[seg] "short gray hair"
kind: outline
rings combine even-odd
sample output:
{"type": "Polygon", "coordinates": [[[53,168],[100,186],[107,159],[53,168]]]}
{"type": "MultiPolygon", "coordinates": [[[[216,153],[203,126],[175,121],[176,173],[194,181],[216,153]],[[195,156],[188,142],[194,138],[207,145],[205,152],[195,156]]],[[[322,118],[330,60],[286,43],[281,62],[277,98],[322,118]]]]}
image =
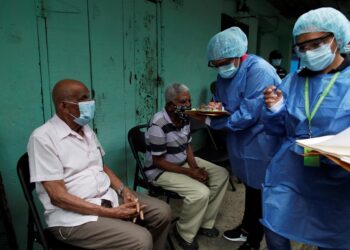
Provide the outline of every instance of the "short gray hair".
{"type": "Polygon", "coordinates": [[[173,83],[166,88],[165,93],[165,99],[166,103],[167,103],[171,102],[175,100],[177,96],[185,92],[189,92],[189,88],[185,85],[180,83],[173,83]]]}

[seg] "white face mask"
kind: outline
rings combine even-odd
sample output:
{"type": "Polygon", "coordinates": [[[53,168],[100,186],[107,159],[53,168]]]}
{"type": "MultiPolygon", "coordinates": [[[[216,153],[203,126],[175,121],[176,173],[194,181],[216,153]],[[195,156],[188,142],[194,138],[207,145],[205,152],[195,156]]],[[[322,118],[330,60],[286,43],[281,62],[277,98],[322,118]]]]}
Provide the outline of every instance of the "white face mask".
{"type": "Polygon", "coordinates": [[[282,59],[272,59],[271,64],[276,67],[280,66],[281,64],[282,59]]]}
{"type": "Polygon", "coordinates": [[[221,77],[226,79],[231,78],[233,78],[238,70],[238,67],[235,66],[234,63],[230,63],[230,64],[218,67],[218,72],[221,77]]]}

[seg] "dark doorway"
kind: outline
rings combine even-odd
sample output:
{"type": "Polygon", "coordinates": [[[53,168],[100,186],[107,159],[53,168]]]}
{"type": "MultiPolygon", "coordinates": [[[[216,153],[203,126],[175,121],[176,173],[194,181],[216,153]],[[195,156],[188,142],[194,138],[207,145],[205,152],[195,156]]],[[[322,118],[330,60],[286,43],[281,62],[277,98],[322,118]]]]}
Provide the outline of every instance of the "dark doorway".
{"type": "Polygon", "coordinates": [[[249,41],[249,26],[226,14],[221,14],[221,31],[231,27],[234,26],[236,26],[240,28],[246,35],[249,41]]]}

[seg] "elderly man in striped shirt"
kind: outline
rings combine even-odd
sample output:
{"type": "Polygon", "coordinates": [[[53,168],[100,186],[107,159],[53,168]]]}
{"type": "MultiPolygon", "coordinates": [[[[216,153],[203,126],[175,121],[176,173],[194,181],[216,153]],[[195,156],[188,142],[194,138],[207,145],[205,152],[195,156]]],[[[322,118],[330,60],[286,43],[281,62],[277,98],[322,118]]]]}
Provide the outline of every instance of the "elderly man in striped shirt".
{"type": "Polygon", "coordinates": [[[196,238],[197,233],[211,237],[217,237],[220,233],[214,226],[217,214],[227,188],[229,175],[226,169],[194,156],[190,143],[191,142],[190,125],[188,118],[184,111],[191,108],[191,99],[188,87],[182,84],[175,83],[167,87],[165,94],[166,105],[164,109],[154,115],[149,124],[149,127],[145,135],[146,138],[147,150],[145,162],[146,174],[153,184],[168,190],[174,191],[184,198],[183,207],[175,228],[175,236],[180,246],[184,249],[198,249],[198,244],[196,238]]]}

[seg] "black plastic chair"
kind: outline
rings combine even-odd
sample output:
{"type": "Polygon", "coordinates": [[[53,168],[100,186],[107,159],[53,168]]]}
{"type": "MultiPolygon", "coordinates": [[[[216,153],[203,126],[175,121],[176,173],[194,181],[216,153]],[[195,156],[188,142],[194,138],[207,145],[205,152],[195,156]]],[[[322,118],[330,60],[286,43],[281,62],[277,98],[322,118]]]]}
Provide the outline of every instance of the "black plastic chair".
{"type": "MultiPolygon", "coordinates": [[[[208,126],[195,120],[195,119],[190,118],[191,130],[192,135],[202,132],[201,135],[205,137],[205,142],[202,147],[194,151],[194,155],[208,161],[225,168],[230,172],[230,175],[232,175],[231,171],[230,164],[225,142],[221,136],[225,136],[219,131],[211,130],[208,126]]],[[[236,190],[235,186],[231,178],[229,178],[230,186],[231,184],[232,192],[236,190]]]]}
{"type": "Polygon", "coordinates": [[[13,226],[10,211],[7,200],[2,179],[1,170],[0,172],[0,246],[4,249],[14,250],[18,250],[18,246],[15,232],[13,226]]]}
{"type": "Polygon", "coordinates": [[[129,130],[128,135],[128,141],[134,157],[136,164],[133,189],[136,191],[137,187],[141,187],[148,190],[150,196],[154,197],[165,196],[168,204],[171,198],[178,199],[183,199],[175,192],[171,191],[155,186],[150,182],[148,180],[146,175],[144,171],[144,166],[140,158],[140,154],[144,155],[146,152],[145,131],[147,127],[147,124],[143,124],[134,127],[129,130]]]}
{"type": "MultiPolygon", "coordinates": [[[[155,197],[166,197],[166,202],[169,203],[170,199],[183,199],[175,192],[164,189],[160,187],[155,186],[150,182],[148,180],[146,175],[144,171],[144,166],[140,158],[140,154],[145,155],[147,147],[145,140],[145,131],[147,127],[147,124],[143,124],[134,127],[129,130],[128,135],[128,141],[134,157],[136,164],[133,189],[136,191],[137,187],[141,187],[147,190],[150,196],[155,197]]],[[[170,236],[170,235],[167,236],[168,242],[170,249],[174,250],[175,248],[170,236]]],[[[173,219],[172,223],[178,220],[178,216],[177,218],[173,219]]]]}
{"type": "Polygon", "coordinates": [[[17,172],[29,209],[28,208],[27,240],[27,250],[33,250],[33,243],[37,242],[42,245],[43,249],[46,250],[52,249],[57,250],[83,250],[83,248],[78,247],[67,244],[55,238],[49,231],[44,229],[43,225],[41,222],[37,209],[33,199],[33,192],[35,188],[35,183],[30,183],[29,163],[28,158],[28,154],[26,153],[22,155],[17,164],[17,172]]]}

